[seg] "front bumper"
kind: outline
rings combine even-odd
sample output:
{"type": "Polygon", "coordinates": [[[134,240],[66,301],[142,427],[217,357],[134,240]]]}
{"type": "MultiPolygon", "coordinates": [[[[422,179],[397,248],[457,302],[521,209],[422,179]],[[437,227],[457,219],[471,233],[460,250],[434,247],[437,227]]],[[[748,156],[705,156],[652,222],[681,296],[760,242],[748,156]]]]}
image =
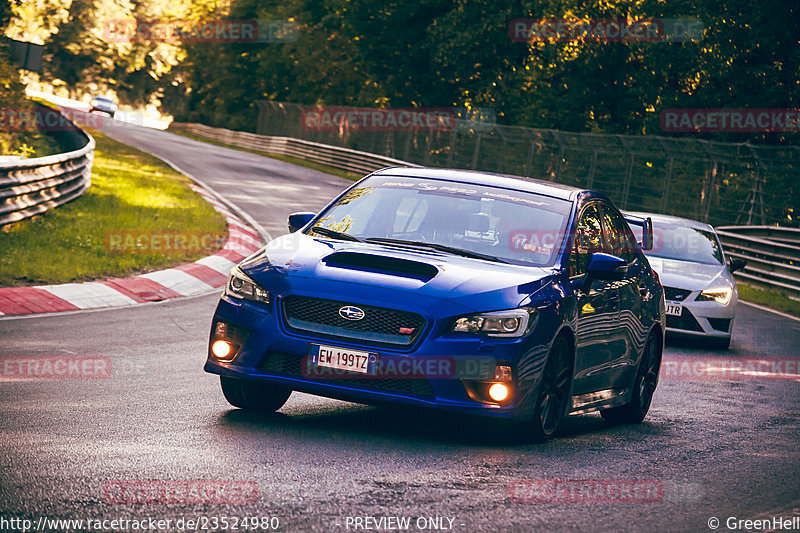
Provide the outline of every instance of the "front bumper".
{"type": "MultiPolygon", "coordinates": [[[[237,300],[223,296],[218,305],[212,326],[212,342],[216,323],[222,322],[235,329],[239,344],[235,357],[228,362],[220,361],[210,354],[204,368],[208,372],[234,378],[282,384],[296,391],[360,403],[397,403],[430,407],[499,418],[525,418],[531,411],[529,398],[538,381],[551,341],[547,319],[540,320],[533,332],[522,338],[500,338],[442,333],[455,317],[472,311],[447,301],[423,302],[423,308],[436,304],[439,319],[418,308],[413,310],[426,317],[426,330],[409,346],[388,346],[290,329],[282,315],[280,298],[267,305],[237,300]],[[464,373],[424,374],[416,373],[369,377],[340,373],[333,377],[318,377],[308,372],[307,360],[312,345],[324,345],[377,353],[382,360],[395,362],[394,368],[400,368],[403,361],[409,364],[423,360],[450,361],[461,369],[472,368],[486,377],[484,370],[491,363],[492,378],[495,364],[511,365],[513,377],[509,383],[513,395],[507,402],[499,403],[482,402],[474,399],[474,388],[465,387],[464,373]]],[[[372,301],[361,298],[357,303],[365,305],[379,305],[389,300],[378,296],[372,301]]],[[[496,380],[488,378],[468,381],[477,383],[496,380]]],[[[468,379],[478,375],[468,372],[468,379]]]]}
{"type": "Polygon", "coordinates": [[[731,337],[735,315],[737,301],[734,296],[726,306],[713,301],[696,301],[695,299],[701,291],[694,291],[683,301],[675,302],[667,301],[666,304],[675,303],[682,306],[681,316],[667,316],[666,329],[667,333],[679,334],[683,336],[695,336],[724,339],[731,337]]]}

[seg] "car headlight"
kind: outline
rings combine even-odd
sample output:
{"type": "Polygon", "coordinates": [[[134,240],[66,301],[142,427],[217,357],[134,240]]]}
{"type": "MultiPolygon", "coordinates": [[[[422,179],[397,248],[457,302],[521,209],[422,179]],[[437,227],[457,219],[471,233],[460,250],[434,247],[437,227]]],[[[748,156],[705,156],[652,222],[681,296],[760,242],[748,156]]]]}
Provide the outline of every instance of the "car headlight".
{"type": "Polygon", "coordinates": [[[230,273],[226,284],[225,295],[239,299],[245,299],[257,302],[269,303],[270,299],[270,293],[260,286],[249,277],[241,271],[240,267],[234,267],[230,273]]]}
{"type": "Polygon", "coordinates": [[[530,308],[475,314],[457,318],[450,331],[460,333],[483,334],[494,337],[520,337],[531,331],[535,325],[538,315],[536,309],[530,308]]]}
{"type": "Polygon", "coordinates": [[[715,301],[720,304],[726,305],[730,302],[732,295],[732,288],[728,287],[724,288],[704,289],[696,299],[698,301],[715,301]]]}

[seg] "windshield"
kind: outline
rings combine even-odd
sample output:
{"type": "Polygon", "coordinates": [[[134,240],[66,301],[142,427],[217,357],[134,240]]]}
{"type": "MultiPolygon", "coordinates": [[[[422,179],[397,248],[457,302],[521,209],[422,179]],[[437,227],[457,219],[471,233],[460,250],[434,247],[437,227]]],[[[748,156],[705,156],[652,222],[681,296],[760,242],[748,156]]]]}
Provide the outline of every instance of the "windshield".
{"type": "MultiPolygon", "coordinates": [[[[390,239],[448,247],[497,258],[510,263],[549,266],[555,261],[564,233],[564,227],[571,211],[572,202],[540,195],[512,190],[448,181],[386,176],[375,176],[364,181],[346,194],[321,215],[315,225],[361,239],[390,239]]],[[[331,239],[336,237],[331,231],[318,232],[308,231],[331,239]]]]}
{"type": "Polygon", "coordinates": [[[647,256],[709,264],[723,264],[723,257],[721,247],[715,234],[711,231],[694,228],[677,223],[665,222],[654,222],[654,236],[653,249],[645,252],[647,256]]]}

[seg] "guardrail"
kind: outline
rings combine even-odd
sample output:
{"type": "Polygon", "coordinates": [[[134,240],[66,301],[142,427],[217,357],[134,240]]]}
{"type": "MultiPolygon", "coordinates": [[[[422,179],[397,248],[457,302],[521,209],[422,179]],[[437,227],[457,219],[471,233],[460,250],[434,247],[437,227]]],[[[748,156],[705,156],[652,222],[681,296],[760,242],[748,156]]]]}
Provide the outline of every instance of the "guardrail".
{"type": "Polygon", "coordinates": [[[41,124],[59,124],[49,132],[67,152],[38,158],[10,160],[0,163],[0,227],[44,212],[50,209],[64,204],[80,196],[91,185],[91,168],[95,143],[93,138],[56,110],[45,106],[37,106],[37,113],[41,113],[41,124]]]}
{"type": "MultiPolygon", "coordinates": [[[[258,134],[294,138],[378,154],[426,166],[488,171],[537,178],[579,187],[604,191],[616,205],[625,210],[664,213],[701,221],[713,225],[790,224],[800,203],[800,145],[758,145],[709,141],[690,136],[629,135],[605,133],[582,133],[496,124],[489,108],[452,108],[456,118],[451,128],[353,128],[349,112],[377,111],[370,108],[312,106],[271,100],[256,100],[259,120],[248,122],[258,134]],[[332,127],[323,127],[308,117],[327,116],[332,127]]],[[[207,116],[211,120],[226,120],[221,116],[209,116],[204,109],[188,116],[207,116]]]]}
{"type": "Polygon", "coordinates": [[[276,137],[212,127],[200,124],[186,123],[172,123],[169,129],[182,131],[232,145],[252,150],[294,157],[307,161],[355,173],[368,173],[385,167],[398,165],[415,167],[419,165],[388,157],[350,149],[287,137],[276,137]]]}
{"type": "Polygon", "coordinates": [[[735,276],[751,284],[781,289],[795,296],[800,296],[800,229],[771,226],[719,226],[717,231],[726,253],[729,256],[746,260],[748,265],[742,270],[736,272],[735,276]]]}

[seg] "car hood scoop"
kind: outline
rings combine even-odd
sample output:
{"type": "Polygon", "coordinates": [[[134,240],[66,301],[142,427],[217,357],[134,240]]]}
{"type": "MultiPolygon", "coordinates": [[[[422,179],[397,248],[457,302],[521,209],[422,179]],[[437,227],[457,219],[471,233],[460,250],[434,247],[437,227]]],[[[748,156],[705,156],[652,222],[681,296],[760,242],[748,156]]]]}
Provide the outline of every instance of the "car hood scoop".
{"type": "Polygon", "coordinates": [[[351,252],[335,252],[325,257],[322,261],[326,266],[403,277],[418,280],[424,283],[430,281],[440,272],[434,265],[411,260],[387,256],[380,256],[372,254],[351,252]]]}

